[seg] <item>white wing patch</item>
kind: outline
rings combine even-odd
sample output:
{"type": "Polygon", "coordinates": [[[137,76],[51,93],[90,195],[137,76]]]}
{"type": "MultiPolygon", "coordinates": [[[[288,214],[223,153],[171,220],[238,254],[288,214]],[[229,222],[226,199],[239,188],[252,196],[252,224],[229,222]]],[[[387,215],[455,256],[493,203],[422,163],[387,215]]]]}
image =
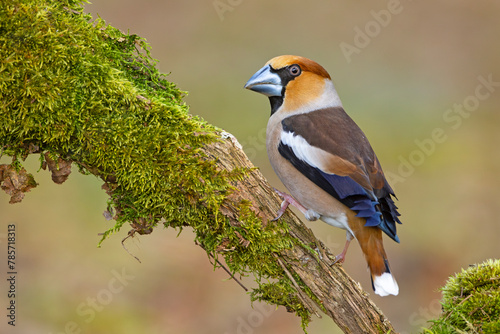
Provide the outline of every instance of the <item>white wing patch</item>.
{"type": "Polygon", "coordinates": [[[296,157],[301,160],[313,167],[318,168],[323,171],[328,170],[326,163],[327,164],[329,153],[323,150],[316,147],[312,146],[302,137],[298,135],[295,135],[291,132],[285,131],[281,131],[281,142],[291,148],[296,157]]]}

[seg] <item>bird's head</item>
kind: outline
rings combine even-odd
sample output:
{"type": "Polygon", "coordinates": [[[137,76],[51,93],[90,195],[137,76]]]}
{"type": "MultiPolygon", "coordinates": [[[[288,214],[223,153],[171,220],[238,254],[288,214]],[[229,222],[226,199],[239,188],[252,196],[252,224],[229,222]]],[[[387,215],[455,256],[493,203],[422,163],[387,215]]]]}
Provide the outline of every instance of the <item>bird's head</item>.
{"type": "Polygon", "coordinates": [[[308,111],[330,107],[342,106],[334,87],[329,74],[321,65],[309,59],[298,56],[285,55],[276,57],[270,60],[258,71],[251,77],[244,87],[268,96],[271,102],[271,115],[279,109],[289,113],[307,112],[308,111]]]}

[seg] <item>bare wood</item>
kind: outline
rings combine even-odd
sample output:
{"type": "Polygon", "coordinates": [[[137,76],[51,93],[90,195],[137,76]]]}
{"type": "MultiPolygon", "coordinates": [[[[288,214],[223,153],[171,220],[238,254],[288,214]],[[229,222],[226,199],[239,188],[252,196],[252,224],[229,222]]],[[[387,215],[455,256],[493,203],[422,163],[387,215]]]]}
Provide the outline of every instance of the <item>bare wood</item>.
{"type": "MultiPolygon", "coordinates": [[[[326,257],[313,253],[306,247],[297,246],[276,256],[277,260],[284,268],[288,275],[294,272],[322,303],[317,307],[325,312],[340,328],[345,333],[395,333],[394,329],[388,320],[356,282],[349,277],[340,265],[332,265],[331,253],[297,217],[291,210],[287,210],[281,219],[285,219],[290,227],[290,234],[304,245],[317,244],[321,254],[330,254],[326,257]]],[[[253,169],[248,177],[234,185],[238,190],[232,194],[230,200],[226,202],[221,210],[226,217],[235,220],[237,216],[237,209],[233,204],[245,199],[252,203],[254,211],[259,213],[265,223],[271,220],[280,207],[281,200],[258,169],[253,169]]],[[[217,161],[218,168],[229,170],[243,167],[254,168],[235,138],[227,133],[223,133],[224,140],[204,147],[205,154],[217,161]]],[[[310,310],[314,314],[317,310],[311,309],[315,302],[308,298],[305,293],[299,292],[298,296],[310,310]]]]}

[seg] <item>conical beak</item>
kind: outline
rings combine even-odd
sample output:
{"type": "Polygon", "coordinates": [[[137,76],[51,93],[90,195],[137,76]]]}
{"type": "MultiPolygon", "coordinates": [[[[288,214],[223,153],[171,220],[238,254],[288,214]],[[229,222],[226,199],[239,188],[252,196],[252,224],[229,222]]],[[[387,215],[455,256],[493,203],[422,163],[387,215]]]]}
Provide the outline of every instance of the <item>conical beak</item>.
{"type": "Polygon", "coordinates": [[[275,72],[273,72],[270,65],[266,65],[253,75],[248,81],[243,88],[249,89],[267,96],[282,96],[283,87],[280,76],[275,72]]]}

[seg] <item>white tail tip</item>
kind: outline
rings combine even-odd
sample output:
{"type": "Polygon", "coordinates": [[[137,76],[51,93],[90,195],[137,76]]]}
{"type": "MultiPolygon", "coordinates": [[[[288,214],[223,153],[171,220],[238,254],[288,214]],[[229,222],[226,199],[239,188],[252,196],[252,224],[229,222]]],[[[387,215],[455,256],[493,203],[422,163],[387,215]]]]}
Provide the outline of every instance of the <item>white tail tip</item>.
{"type": "Polygon", "coordinates": [[[390,295],[398,295],[399,291],[399,288],[397,283],[391,274],[392,273],[385,272],[380,276],[373,276],[373,287],[376,294],[383,297],[390,295]]]}

